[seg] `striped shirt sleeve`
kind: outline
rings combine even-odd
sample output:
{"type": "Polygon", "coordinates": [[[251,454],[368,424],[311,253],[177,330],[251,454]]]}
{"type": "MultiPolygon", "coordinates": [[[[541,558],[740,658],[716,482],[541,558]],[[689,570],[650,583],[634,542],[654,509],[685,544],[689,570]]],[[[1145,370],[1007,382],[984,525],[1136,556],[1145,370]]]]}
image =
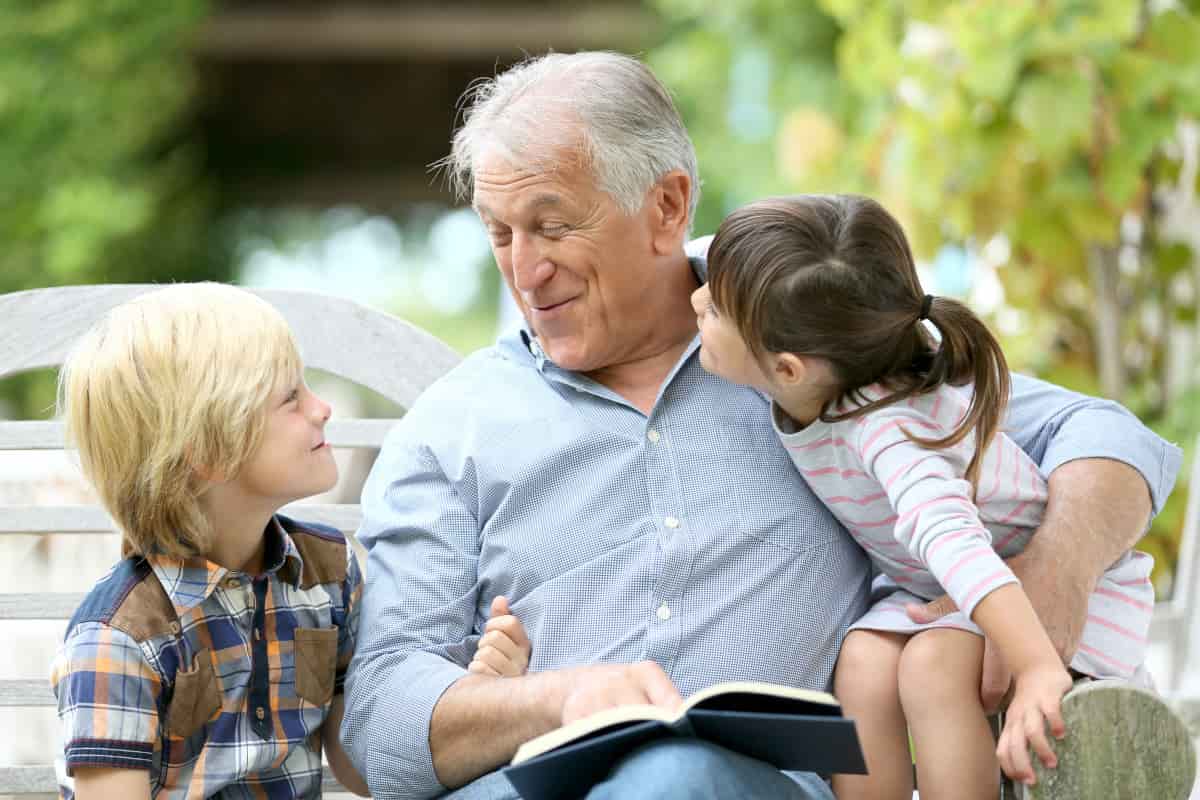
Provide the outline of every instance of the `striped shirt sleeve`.
{"type": "Polygon", "coordinates": [[[948,449],[938,450],[926,448],[910,440],[905,432],[924,438],[941,438],[948,433],[939,423],[909,406],[895,405],[874,412],[859,429],[858,451],[866,472],[875,478],[883,488],[895,514],[894,537],[930,571],[961,611],[970,617],[980,600],[999,587],[1018,580],[993,549],[989,532],[982,523],[972,497],[972,486],[964,477],[974,439],[948,449]]]}
{"type": "Polygon", "coordinates": [[[159,704],[162,688],[161,677],[147,660],[139,643],[122,631],[99,622],[87,622],[76,625],[54,659],[51,678],[65,745],[65,761],[68,775],[81,765],[149,770],[158,734],[159,704]]]}

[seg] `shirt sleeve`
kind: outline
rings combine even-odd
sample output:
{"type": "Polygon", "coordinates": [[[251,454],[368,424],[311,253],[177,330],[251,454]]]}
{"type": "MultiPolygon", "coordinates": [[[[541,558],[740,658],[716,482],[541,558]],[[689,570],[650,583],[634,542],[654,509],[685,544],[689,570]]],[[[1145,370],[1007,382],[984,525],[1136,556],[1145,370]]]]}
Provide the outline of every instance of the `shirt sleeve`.
{"type": "Polygon", "coordinates": [[[388,438],[363,490],[363,522],[358,535],[368,551],[365,588],[362,599],[363,624],[346,686],[346,707],[341,734],[348,753],[376,797],[428,798],[447,791],[436,778],[429,742],[430,722],[435,705],[448,687],[464,675],[469,643],[472,648],[477,596],[478,525],[475,517],[428,447],[409,441],[405,430],[413,412],[388,438]]]}
{"type": "Polygon", "coordinates": [[[348,670],[355,651],[359,627],[362,586],[362,577],[353,543],[348,540],[346,544],[347,560],[347,576],[342,585],[342,603],[344,611],[344,617],[338,633],[338,649],[334,694],[343,694],[348,670]]]}
{"type": "Polygon", "coordinates": [[[907,548],[911,555],[929,570],[962,612],[970,618],[977,604],[993,590],[1018,580],[992,547],[991,535],[980,520],[971,485],[964,477],[973,446],[973,437],[947,450],[926,448],[910,440],[905,432],[924,438],[941,438],[949,433],[933,419],[905,405],[896,404],[873,413],[859,429],[858,450],[866,472],[881,485],[894,512],[893,529],[896,540],[907,548]]]}
{"type": "Polygon", "coordinates": [[[1153,512],[1158,513],[1172,490],[1182,462],[1182,450],[1152,432],[1134,415],[1118,403],[1073,392],[1043,381],[1017,374],[1012,374],[1012,390],[1004,430],[1038,465],[1046,477],[1063,463],[1082,458],[1108,458],[1128,464],[1142,475],[1150,491],[1153,512]]]}
{"type": "Polygon", "coordinates": [[[78,766],[91,766],[150,770],[158,738],[159,706],[162,690],[161,677],[146,658],[140,644],[124,632],[99,622],[86,622],[75,626],[53,661],[51,680],[57,703],[64,744],[65,766],[70,776],[78,766]]]}

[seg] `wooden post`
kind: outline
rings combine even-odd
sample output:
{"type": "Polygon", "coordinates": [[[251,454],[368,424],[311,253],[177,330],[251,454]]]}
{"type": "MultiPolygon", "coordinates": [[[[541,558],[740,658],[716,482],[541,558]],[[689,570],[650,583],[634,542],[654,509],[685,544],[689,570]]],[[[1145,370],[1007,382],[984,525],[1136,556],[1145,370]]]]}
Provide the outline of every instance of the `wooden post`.
{"type": "Polygon", "coordinates": [[[1017,786],[1016,797],[1031,800],[1187,800],[1196,778],[1196,753],[1185,722],[1154,693],[1117,680],[1098,680],[1079,685],[1065,696],[1062,707],[1068,732],[1065,738],[1053,743],[1060,762],[1056,770],[1045,770],[1033,756],[1038,782],[1032,787],[1017,786]]]}

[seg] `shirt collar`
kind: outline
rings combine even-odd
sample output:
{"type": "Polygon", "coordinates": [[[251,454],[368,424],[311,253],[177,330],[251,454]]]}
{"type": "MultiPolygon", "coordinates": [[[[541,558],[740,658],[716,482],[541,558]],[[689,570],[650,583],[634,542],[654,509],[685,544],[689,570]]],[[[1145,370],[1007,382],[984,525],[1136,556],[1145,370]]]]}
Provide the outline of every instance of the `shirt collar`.
{"type": "MultiPolygon", "coordinates": [[[[226,577],[247,578],[252,577],[214,563],[202,556],[183,558],[152,553],[145,558],[173,604],[177,615],[181,615],[198,606],[211,595],[226,577]]],[[[279,578],[298,588],[303,569],[303,559],[281,520],[273,516],[264,530],[264,574],[277,574],[279,578]]]]}

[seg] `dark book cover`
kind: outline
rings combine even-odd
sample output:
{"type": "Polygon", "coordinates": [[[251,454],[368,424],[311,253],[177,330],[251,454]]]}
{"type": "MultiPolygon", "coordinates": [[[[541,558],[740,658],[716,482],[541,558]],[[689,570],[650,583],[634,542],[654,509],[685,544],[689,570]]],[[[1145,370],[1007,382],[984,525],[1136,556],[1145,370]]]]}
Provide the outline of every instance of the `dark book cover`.
{"type": "Polygon", "coordinates": [[[771,764],[782,770],[815,772],[822,774],[843,773],[866,774],[866,769],[853,721],[837,715],[787,714],[693,708],[677,722],[670,724],[655,720],[635,722],[599,731],[505,769],[504,774],[525,800],[569,800],[580,797],[606,777],[617,762],[645,743],[670,736],[693,736],[771,764]]]}

